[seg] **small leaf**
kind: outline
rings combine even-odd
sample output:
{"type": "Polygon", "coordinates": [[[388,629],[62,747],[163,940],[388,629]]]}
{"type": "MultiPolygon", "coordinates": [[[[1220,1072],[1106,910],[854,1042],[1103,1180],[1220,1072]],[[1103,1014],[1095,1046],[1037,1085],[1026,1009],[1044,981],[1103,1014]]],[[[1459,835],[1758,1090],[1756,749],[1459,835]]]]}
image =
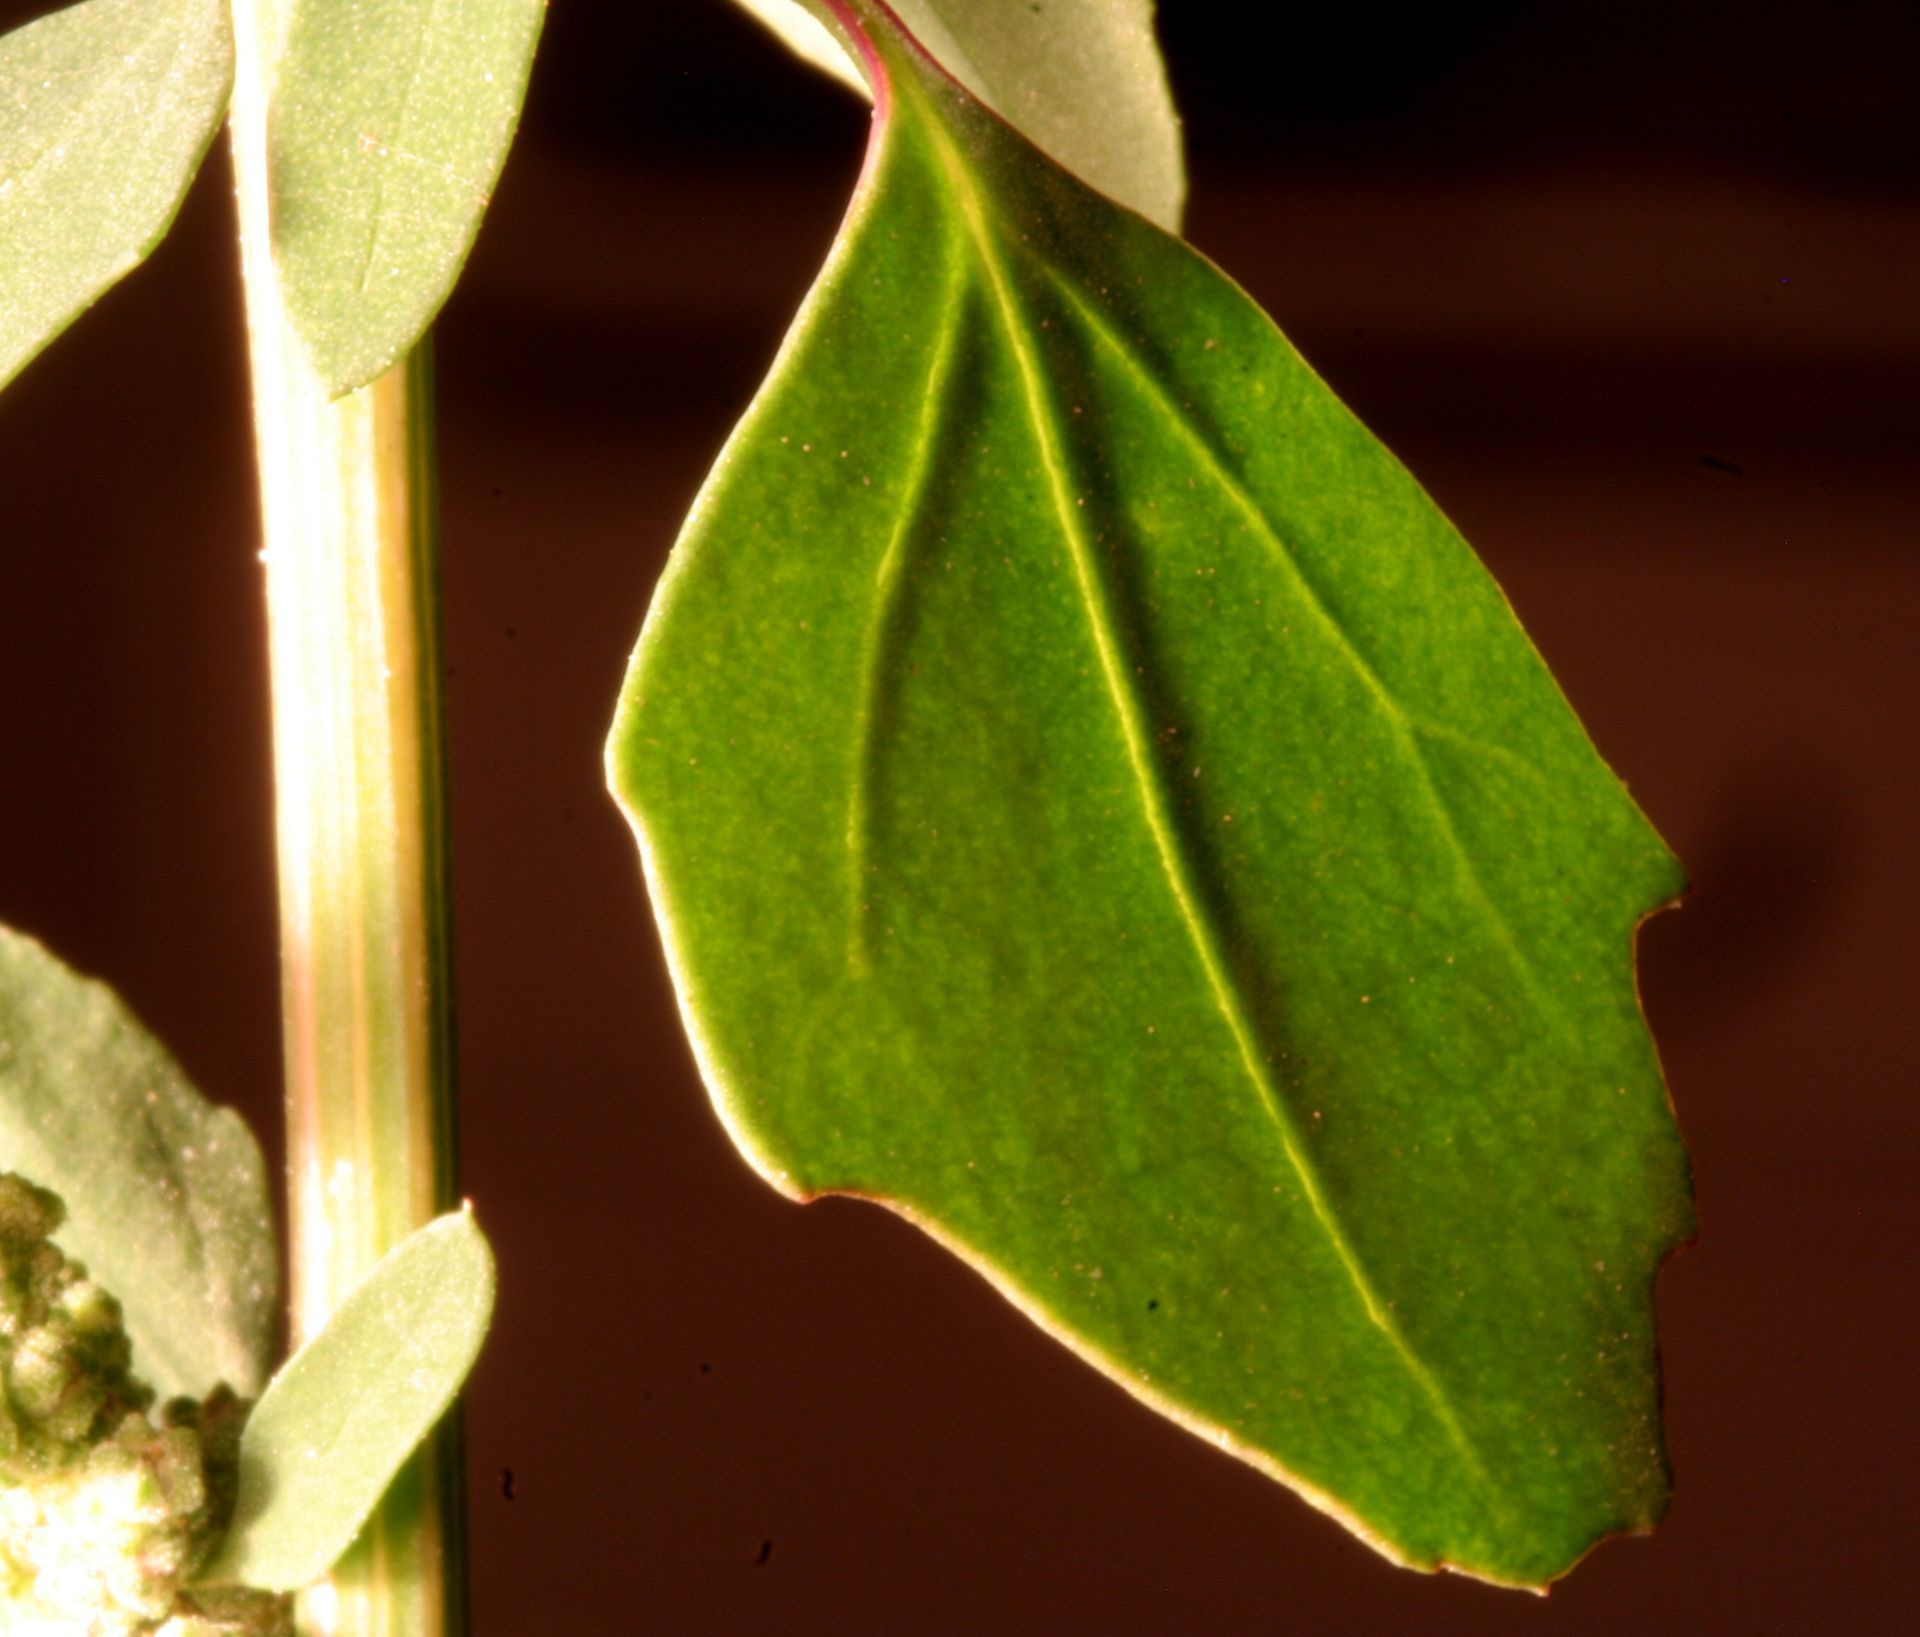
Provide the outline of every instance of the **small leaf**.
{"type": "Polygon", "coordinates": [[[275,84],[270,119],[272,232],[286,306],[319,374],[336,395],[360,387],[384,371],[419,340],[452,289],[477,233],[516,128],[546,0],[295,0],[275,84]]]}
{"type": "Polygon", "coordinates": [[[444,1215],[416,1231],[380,1260],[316,1335],[275,1375],[246,1425],[235,1514],[223,1553],[206,1578],[284,1591],[299,1589],[325,1573],[353,1539],[406,1459],[451,1405],[480,1348],[494,1300],[494,1259],[468,1208],[444,1215]]]}
{"type": "Polygon", "coordinates": [[[168,229],[224,112],[232,75],[232,46],[225,0],[87,0],[0,37],[0,386],[6,383],[88,306],[150,253],[168,229]]]}
{"type": "Polygon", "coordinates": [[[264,1164],[258,1146],[238,1114],[205,1102],[164,1049],[105,986],[79,977],[29,938],[0,927],[0,1166],[62,1196],[69,1212],[59,1243],[121,1302],[138,1372],[167,1395],[203,1396],[222,1380],[244,1396],[256,1393],[265,1379],[276,1312],[277,1264],[264,1164]]]}
{"type": "MultiPolygon", "coordinates": [[[[1087,0],[1039,5],[1030,0],[896,0],[893,9],[906,29],[943,68],[1057,162],[1091,185],[1172,232],[1179,230],[1185,187],[1180,127],[1154,34],[1152,0],[1087,0]]],[[[796,0],[737,0],[804,59],[864,93],[868,86],[857,65],[825,26],[796,0]]]]}
{"type": "Polygon", "coordinates": [[[1598,757],[1495,586],[1436,508],[1238,289],[1193,251],[1076,183],[935,70],[874,0],[834,1],[883,80],[869,160],[838,244],[774,370],[703,492],[647,616],[610,750],[614,782],[634,818],[683,1010],[722,1117],[756,1167],[789,1194],[878,1197],[955,1246],[1046,1327],[1145,1400],[1301,1490],[1396,1560],[1536,1586],[1562,1573],[1602,1534],[1648,1527],[1666,1503],[1651,1288],[1660,1259],[1690,1230],[1685,1157],[1632,985],[1636,921],[1680,888],[1678,866],[1598,757]]]}

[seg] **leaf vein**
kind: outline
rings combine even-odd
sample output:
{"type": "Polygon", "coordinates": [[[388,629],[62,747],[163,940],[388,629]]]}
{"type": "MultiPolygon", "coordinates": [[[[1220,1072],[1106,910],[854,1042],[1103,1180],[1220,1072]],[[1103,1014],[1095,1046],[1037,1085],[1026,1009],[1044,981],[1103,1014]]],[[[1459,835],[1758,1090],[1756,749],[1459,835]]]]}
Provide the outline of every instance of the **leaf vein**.
{"type": "Polygon", "coordinates": [[[1113,630],[1114,619],[1068,484],[1066,460],[1022,316],[983,204],[960,158],[933,116],[926,121],[968,226],[1018,368],[1026,409],[1111,704],[1118,720],[1138,795],[1168,886],[1244,1069],[1275,1130],[1310,1211],[1341,1264],[1370,1323],[1408,1373],[1468,1469],[1485,1483],[1485,1468],[1438,1378],[1412,1347],[1358,1257],[1307,1154],[1261,1053],[1254,1027],[1190,875],[1164,788],[1155,772],[1150,733],[1113,630]]]}
{"type": "Polygon", "coordinates": [[[942,421],[960,329],[960,265],[958,255],[950,249],[938,337],[921,395],[911,452],[891,533],[875,574],[873,608],[867,626],[854,721],[855,750],[847,820],[847,845],[850,858],[850,964],[859,970],[868,966],[871,913],[868,888],[872,869],[872,795],[881,750],[878,733],[880,693],[897,675],[888,664],[889,638],[896,634],[902,613],[911,538],[921,516],[942,421]]]}
{"type": "Polygon", "coordinates": [[[1107,319],[1063,277],[1041,261],[1040,268],[1094,336],[1126,370],[1136,387],[1154,404],[1201,461],[1203,471],[1238,509],[1273,557],[1289,571],[1311,618],[1381,712],[1438,824],[1460,882],[1493,927],[1523,986],[1544,1012],[1544,995],[1535,968],[1498,901],[1493,897],[1461,836],[1453,810],[1442,794],[1420,740],[1424,737],[1464,741],[1538,774],[1532,764],[1497,745],[1424,719],[1401,702],[1346,631],[1293,549],[1193,419],[1141,365],[1115,333],[1107,319]]]}

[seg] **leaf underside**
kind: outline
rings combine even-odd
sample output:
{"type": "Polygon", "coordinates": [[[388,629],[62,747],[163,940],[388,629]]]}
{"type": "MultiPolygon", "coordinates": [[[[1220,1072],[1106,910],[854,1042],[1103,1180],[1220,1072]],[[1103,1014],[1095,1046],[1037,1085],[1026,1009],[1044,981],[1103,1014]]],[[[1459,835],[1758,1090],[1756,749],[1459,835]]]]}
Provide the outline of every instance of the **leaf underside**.
{"type": "Polygon", "coordinates": [[[208,1575],[273,1590],[296,1590],[325,1574],[351,1542],[401,1466],[453,1401],[479,1350],[494,1303],[494,1265],[490,1249],[468,1210],[452,1211],[417,1230],[381,1259],[315,1335],[275,1376],[245,1426],[234,1518],[223,1555],[208,1575]]]}
{"type": "Polygon", "coordinates": [[[270,119],[274,248],[286,305],[318,372],[336,395],[362,386],[384,371],[419,340],[454,286],[476,234],[515,133],[546,0],[295,0],[276,77],[270,119]]]}
{"type": "Polygon", "coordinates": [[[223,1380],[243,1395],[257,1394],[266,1377],[277,1305],[277,1264],[264,1161],[251,1133],[236,1112],[205,1102],[164,1049],[109,990],[72,972],[30,939],[0,927],[0,1166],[62,1195],[69,1215],[57,1238],[122,1305],[138,1371],[165,1395],[203,1396],[223,1380]]]}
{"type": "MultiPolygon", "coordinates": [[[[897,0],[893,8],[902,25],[946,71],[1053,159],[1087,183],[1172,232],[1179,229],[1185,186],[1181,132],[1154,33],[1152,0],[1078,0],[1077,4],[1043,6],[1028,0],[897,0]]],[[[802,57],[857,88],[867,88],[855,60],[798,0],[736,0],[802,57]]]]}
{"type": "Polygon", "coordinates": [[[937,1233],[1059,1337],[1147,1401],[1300,1489],[1398,1561],[1535,1586],[1563,1572],[1601,1535],[1649,1526],[1666,1502],[1650,1290],[1659,1261],[1690,1229],[1684,1154],[1631,980],[1636,920],[1681,888],[1677,865],[1598,757],[1494,585],[1441,514],[1239,290],[1199,256],[1051,166],[914,51],[882,8],[861,2],[847,38],[875,58],[875,144],[841,238],[772,376],[717,466],[653,601],[609,748],[612,779],[635,822],[689,1030],[720,1112],[754,1165],[787,1193],[875,1196],[937,1233]]]}
{"type": "Polygon", "coordinates": [[[152,250],[170,225],[224,112],[233,70],[226,0],[90,0],[15,30],[0,40],[0,386],[7,382],[86,308],[152,250]]]}

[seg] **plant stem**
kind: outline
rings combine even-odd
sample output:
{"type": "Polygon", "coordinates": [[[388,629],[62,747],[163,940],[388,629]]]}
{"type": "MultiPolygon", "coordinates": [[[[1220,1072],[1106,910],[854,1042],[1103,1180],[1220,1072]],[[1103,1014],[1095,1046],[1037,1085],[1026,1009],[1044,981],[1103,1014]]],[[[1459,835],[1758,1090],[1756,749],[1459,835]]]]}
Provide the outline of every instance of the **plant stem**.
{"type": "MultiPolygon", "coordinates": [[[[245,0],[234,8],[237,65],[231,117],[263,511],[274,725],[294,1343],[312,1334],[383,1253],[454,1200],[449,959],[435,577],[429,356],[424,346],[367,388],[330,401],[285,314],[269,242],[267,96],[284,26],[285,0],[245,0]]],[[[352,1637],[447,1637],[464,1629],[458,1443],[446,1427],[405,1468],[351,1553],[300,1604],[302,1632],[352,1637]]]]}

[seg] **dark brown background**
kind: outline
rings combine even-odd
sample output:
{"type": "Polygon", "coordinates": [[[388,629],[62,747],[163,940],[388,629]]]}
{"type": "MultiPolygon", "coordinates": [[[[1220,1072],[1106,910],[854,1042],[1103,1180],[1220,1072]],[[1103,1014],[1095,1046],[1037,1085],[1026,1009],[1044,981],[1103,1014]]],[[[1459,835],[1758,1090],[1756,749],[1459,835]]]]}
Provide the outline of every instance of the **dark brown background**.
{"type": "MultiPolygon", "coordinates": [[[[1908,1629],[1915,1507],[1915,787],[1916,387],[1920,385],[1920,28],[1910,4],[1802,6],[1525,0],[1298,19],[1252,43],[1231,5],[1171,0],[1164,29],[1193,144],[1192,237],[1238,276],[1428,484],[1493,566],[1603,748],[1697,875],[1695,900],[1645,933],[1641,983],[1697,1164],[1702,1236],[1659,1286],[1677,1498],[1656,1537],[1607,1545],[1545,1601],[1395,1572],[1282,1490],[1151,1416],[1044,1339],[960,1266],[872,1207],[784,1204],[732,1157],[683,1047],[624,826],[599,788],[599,743],[626,654],[676,523],[830,240],[864,122],[849,98],[788,65],[717,0],[555,5],[521,149],[441,334],[442,450],[467,1183],[502,1259],[500,1319],[468,1399],[478,1637],[613,1632],[1877,1633],[1908,1629]]],[[[261,606],[225,160],[217,157],[160,255],[1,396],[0,914],[121,988],[212,1095],[245,1106],[276,1141],[278,1054],[261,606]]]]}

